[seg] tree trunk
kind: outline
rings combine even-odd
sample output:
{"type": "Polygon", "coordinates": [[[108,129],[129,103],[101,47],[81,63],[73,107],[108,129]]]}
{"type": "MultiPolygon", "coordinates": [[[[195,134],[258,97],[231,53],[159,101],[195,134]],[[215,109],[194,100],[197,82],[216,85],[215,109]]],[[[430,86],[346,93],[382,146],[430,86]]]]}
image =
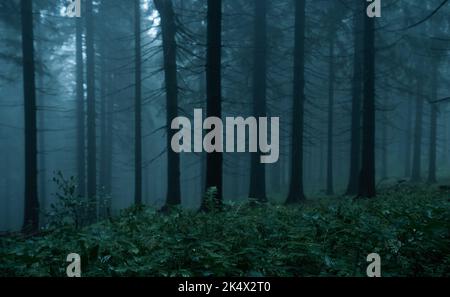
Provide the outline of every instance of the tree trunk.
{"type": "Polygon", "coordinates": [[[444,170],[447,174],[450,167],[450,116],[449,109],[444,116],[444,135],[443,142],[444,140],[443,155],[443,159],[442,166],[448,170],[444,170]]]}
{"type": "MultiPolygon", "coordinates": [[[[11,197],[10,199],[11,189],[11,184],[12,184],[10,175],[2,175],[2,177],[3,185],[1,190],[3,197],[4,204],[3,207],[3,217],[5,224],[5,230],[8,231],[11,226],[11,218],[10,205],[11,197]]],[[[10,163],[11,161],[7,153],[3,154],[2,166],[2,170],[4,170],[4,172],[11,172],[11,167],[10,163]]]]}
{"type": "MultiPolygon", "coordinates": [[[[428,182],[428,183],[433,184],[437,182],[436,172],[437,140],[437,133],[438,111],[438,106],[435,104],[431,104],[430,109],[431,107],[430,122],[430,132],[429,155],[428,182]]],[[[437,101],[438,85],[439,65],[436,61],[433,66],[433,73],[431,85],[432,91],[431,89],[432,95],[432,101],[437,101]]]]}
{"type": "Polygon", "coordinates": [[[279,194],[281,191],[281,179],[282,161],[278,161],[277,163],[273,164],[271,172],[271,192],[275,194],[279,194]]]}
{"type": "Polygon", "coordinates": [[[76,147],[77,155],[77,180],[78,194],[83,198],[86,194],[86,174],[85,129],[86,121],[85,112],[84,83],[83,47],[83,27],[81,18],[76,18],[75,23],[76,21],[76,102],[77,124],[77,149],[76,147]]]}
{"type": "MultiPolygon", "coordinates": [[[[99,150],[100,148],[99,157],[100,161],[99,168],[99,185],[102,189],[102,192],[106,193],[106,188],[105,188],[107,172],[106,173],[107,159],[107,125],[107,111],[106,113],[108,97],[107,96],[107,73],[106,66],[107,68],[106,55],[106,41],[104,38],[100,38],[99,42],[100,74],[100,112],[99,116],[100,120],[100,141],[99,150]]],[[[102,11],[103,7],[99,10],[102,11]]]]}
{"type": "MultiPolygon", "coordinates": [[[[207,91],[207,116],[221,118],[222,113],[221,98],[221,67],[222,29],[222,0],[208,0],[207,19],[207,60],[206,69],[207,91]]],[[[222,152],[214,152],[207,154],[206,169],[206,190],[215,187],[217,190],[216,201],[218,205],[222,205],[223,185],[222,171],[223,167],[223,156],[222,152]]],[[[205,208],[204,203],[202,208],[205,208]]]]}
{"type": "Polygon", "coordinates": [[[326,191],[327,195],[334,195],[333,174],[333,139],[334,105],[334,82],[335,78],[334,59],[334,30],[332,30],[332,34],[330,34],[329,55],[329,74],[328,107],[328,122],[327,157],[327,189],[326,191]]]}
{"type": "Polygon", "coordinates": [[[163,43],[164,61],[166,96],[166,112],[167,146],[167,187],[166,206],[173,205],[179,205],[181,202],[180,177],[180,155],[174,152],[171,147],[171,140],[176,131],[171,129],[171,124],[172,120],[178,117],[178,90],[177,71],[176,56],[177,46],[175,38],[176,34],[175,13],[174,15],[173,5],[171,0],[155,0],[154,3],[160,14],[161,18],[161,26],[163,43]]]}
{"type": "Polygon", "coordinates": [[[39,226],[39,207],[37,177],[37,134],[36,111],[35,67],[34,54],[34,45],[32,0],[21,0],[22,43],[23,67],[24,114],[25,128],[25,171],[24,212],[23,231],[27,233],[37,232],[39,226]]]}
{"type": "Polygon", "coordinates": [[[423,89],[420,78],[418,78],[417,83],[416,111],[415,121],[414,136],[413,161],[411,181],[414,182],[421,182],[421,169],[422,147],[422,140],[423,118],[423,109],[424,101],[423,94],[423,89]]]}
{"type": "MultiPolygon", "coordinates": [[[[266,101],[266,88],[267,66],[267,0],[254,0],[254,7],[255,20],[254,25],[254,50],[253,55],[254,59],[253,72],[253,113],[256,118],[262,117],[266,117],[267,112],[266,101]]],[[[263,202],[267,202],[266,191],[266,166],[260,162],[261,152],[251,154],[250,184],[249,197],[263,202]]]]}
{"type": "Polygon", "coordinates": [[[437,182],[436,171],[436,157],[437,135],[437,125],[438,113],[437,106],[433,105],[431,106],[430,125],[430,136],[429,159],[429,164],[428,183],[433,184],[437,182]]]}
{"type": "Polygon", "coordinates": [[[141,23],[140,0],[134,0],[134,11],[135,15],[134,19],[135,55],[135,198],[135,204],[138,205],[142,204],[142,125],[141,104],[142,99],[141,92],[141,47],[141,23]]]}
{"type": "MultiPolygon", "coordinates": [[[[94,16],[92,0],[86,0],[86,45],[87,89],[87,193],[89,201],[94,205],[96,201],[97,187],[97,156],[96,152],[97,148],[96,141],[96,109],[95,86],[95,59],[94,36],[94,16]]],[[[90,218],[95,221],[97,215],[96,207],[92,207],[90,218]]]]}
{"type": "Polygon", "coordinates": [[[362,66],[363,48],[362,50],[363,40],[363,35],[361,31],[363,26],[364,7],[359,0],[356,0],[355,6],[354,27],[354,45],[353,68],[352,93],[352,103],[351,126],[351,137],[350,160],[350,167],[349,180],[346,193],[348,195],[356,195],[358,192],[358,185],[361,161],[361,111],[362,77],[363,71],[362,66]]]}
{"type": "Polygon", "coordinates": [[[304,108],[305,96],[304,92],[305,86],[304,70],[305,60],[305,0],[295,0],[295,37],[294,60],[293,102],[293,122],[292,141],[292,155],[290,187],[288,197],[286,201],[287,204],[297,203],[305,200],[303,180],[303,154],[304,120],[304,108]]]}
{"type": "Polygon", "coordinates": [[[411,153],[412,131],[412,105],[411,100],[408,100],[406,124],[405,143],[405,164],[404,168],[405,168],[404,176],[409,178],[410,176],[411,178],[411,153]]]}
{"type": "MultiPolygon", "coordinates": [[[[106,192],[112,194],[112,175],[113,167],[112,169],[113,153],[113,144],[114,146],[113,137],[113,130],[114,108],[114,103],[115,95],[110,95],[106,103],[106,111],[107,115],[106,120],[107,120],[106,125],[106,152],[105,161],[106,159],[105,170],[106,174],[105,181],[105,185],[104,185],[106,192]]],[[[108,78],[108,85],[111,86],[115,85],[116,76],[113,74],[109,73],[108,78]]]]}
{"type": "MultiPolygon", "coordinates": [[[[44,104],[44,96],[42,92],[38,97],[41,106],[40,110],[39,121],[39,128],[40,132],[38,138],[39,148],[38,152],[39,156],[38,166],[39,170],[38,170],[40,193],[39,191],[40,199],[40,207],[42,211],[45,211],[47,203],[47,199],[46,185],[47,181],[46,176],[46,137],[45,126],[46,128],[45,119],[45,114],[43,108],[44,104]]],[[[41,76],[38,80],[39,89],[43,90],[42,89],[43,84],[41,76]]]]}
{"type": "Polygon", "coordinates": [[[39,158],[38,163],[39,192],[40,202],[40,210],[45,211],[47,202],[46,201],[47,194],[46,191],[46,133],[45,129],[46,125],[45,117],[46,119],[45,108],[44,79],[43,54],[44,53],[41,42],[36,42],[37,48],[38,63],[37,86],[38,93],[37,98],[39,104],[38,111],[38,126],[37,130],[38,134],[38,154],[39,158]]]}
{"type": "MultiPolygon", "coordinates": [[[[381,151],[381,179],[385,179],[388,178],[388,129],[387,116],[387,112],[383,112],[384,116],[383,119],[381,135],[381,151]]],[[[386,92],[383,99],[384,103],[384,107],[382,108],[386,108],[387,104],[387,99],[386,99],[388,94],[386,92]]]]}
{"type": "Polygon", "coordinates": [[[370,198],[376,196],[375,179],[375,43],[375,37],[374,18],[364,16],[365,22],[364,51],[365,55],[364,59],[365,63],[364,72],[364,91],[363,114],[363,135],[362,158],[362,165],[359,186],[359,196],[370,198]]]}

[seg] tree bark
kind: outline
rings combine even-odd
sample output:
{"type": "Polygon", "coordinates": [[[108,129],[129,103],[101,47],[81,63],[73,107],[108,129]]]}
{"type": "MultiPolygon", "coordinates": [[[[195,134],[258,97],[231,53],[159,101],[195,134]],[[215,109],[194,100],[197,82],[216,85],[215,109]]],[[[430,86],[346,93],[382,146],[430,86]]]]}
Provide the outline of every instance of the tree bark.
{"type": "Polygon", "coordinates": [[[421,80],[418,76],[417,82],[417,86],[416,109],[415,121],[414,136],[413,159],[412,171],[411,182],[421,182],[421,170],[422,148],[422,141],[423,119],[423,107],[424,103],[423,92],[423,88],[421,82],[420,84],[421,80]]]}
{"type": "Polygon", "coordinates": [[[41,42],[36,42],[37,63],[38,67],[37,76],[37,94],[38,108],[37,106],[38,114],[38,126],[37,130],[38,136],[38,173],[39,182],[38,186],[39,188],[40,210],[45,211],[47,202],[46,199],[47,195],[46,190],[46,134],[45,128],[46,126],[45,102],[44,83],[44,63],[43,59],[44,55],[43,47],[41,42]]]}
{"type": "Polygon", "coordinates": [[[364,16],[365,21],[364,52],[364,59],[365,63],[364,74],[364,91],[363,114],[363,135],[362,158],[362,165],[359,183],[359,196],[369,198],[376,196],[375,179],[375,43],[375,33],[374,18],[364,16]]]}
{"type": "Polygon", "coordinates": [[[335,78],[334,55],[334,30],[333,30],[329,37],[330,41],[329,48],[329,75],[328,104],[328,122],[327,157],[327,189],[326,191],[327,195],[334,195],[333,174],[333,150],[334,152],[333,143],[333,133],[334,111],[334,82],[335,78]]]}
{"type": "MultiPolygon", "coordinates": [[[[430,109],[431,107],[430,122],[430,132],[429,155],[428,182],[428,183],[433,184],[437,182],[436,172],[437,150],[437,133],[438,111],[438,106],[435,104],[431,104],[430,109]]],[[[431,83],[432,101],[436,101],[437,100],[439,67],[438,63],[435,60],[433,67],[433,74],[431,83]]]]}
{"type": "Polygon", "coordinates": [[[86,196],[86,161],[85,132],[86,118],[85,109],[84,86],[83,88],[84,80],[83,49],[83,27],[81,18],[75,18],[76,26],[76,102],[77,124],[77,149],[76,147],[77,155],[77,179],[78,195],[82,197],[86,196]]]}
{"type": "MultiPolygon", "coordinates": [[[[254,25],[254,49],[253,54],[254,58],[253,73],[253,113],[256,118],[262,117],[266,117],[267,113],[266,98],[267,61],[267,0],[254,0],[254,7],[255,20],[254,25]]],[[[251,154],[250,185],[249,197],[256,199],[261,202],[267,202],[266,191],[266,166],[260,162],[261,152],[251,154]]]]}
{"type": "MultiPolygon", "coordinates": [[[[87,83],[86,81],[87,89],[87,193],[89,201],[95,206],[97,191],[97,159],[96,128],[96,107],[95,84],[95,64],[94,31],[93,0],[86,0],[86,57],[87,83]]],[[[97,214],[96,207],[92,206],[90,217],[92,220],[96,220],[97,214]]]]}
{"type": "MultiPolygon", "coordinates": [[[[382,125],[381,138],[381,170],[381,178],[384,179],[388,178],[388,129],[387,116],[387,112],[383,112],[384,116],[382,125]]],[[[388,97],[387,91],[383,99],[384,107],[382,108],[386,108],[387,104],[387,95],[388,97]]]]}
{"type": "Polygon", "coordinates": [[[141,25],[140,0],[134,0],[134,24],[135,46],[135,167],[135,205],[142,205],[142,125],[142,112],[141,107],[142,103],[141,74],[141,25]]]}
{"type": "Polygon", "coordinates": [[[25,171],[24,212],[23,231],[26,233],[32,233],[38,231],[39,227],[39,207],[37,177],[37,134],[36,111],[35,65],[34,56],[33,8],[32,0],[21,0],[22,43],[23,67],[24,114],[25,128],[25,171]]]}
{"type": "MultiPolygon", "coordinates": [[[[207,59],[206,70],[207,92],[207,116],[221,118],[222,112],[221,99],[221,73],[222,21],[222,0],[208,0],[207,19],[207,59]]],[[[223,185],[223,156],[222,152],[214,152],[207,155],[206,168],[206,190],[214,187],[217,189],[216,202],[218,205],[222,205],[223,185]]]]}
{"type": "MultiPolygon", "coordinates": [[[[107,64],[106,60],[107,50],[106,40],[100,36],[99,44],[100,74],[100,112],[99,116],[100,120],[100,141],[99,150],[100,148],[99,157],[100,161],[99,168],[99,185],[102,189],[104,195],[107,191],[105,186],[107,173],[106,169],[107,165],[107,149],[108,151],[107,142],[107,117],[108,117],[106,109],[108,100],[107,95],[107,64]]],[[[102,10],[104,9],[103,4],[100,9],[100,13],[102,14],[102,10]]]]}
{"type": "Polygon", "coordinates": [[[292,144],[292,153],[290,188],[286,203],[289,204],[297,203],[305,200],[303,180],[303,160],[304,114],[304,108],[305,96],[304,92],[305,86],[304,68],[305,64],[305,0],[295,0],[295,31],[294,66],[293,97],[293,119],[292,144]]]}
{"type": "Polygon", "coordinates": [[[173,8],[173,4],[171,0],[155,0],[154,3],[160,14],[161,18],[161,25],[163,44],[164,62],[166,97],[166,112],[167,146],[167,187],[166,206],[173,205],[179,205],[181,202],[180,177],[180,155],[174,152],[171,148],[171,140],[177,131],[171,129],[171,124],[172,120],[178,117],[178,91],[177,70],[176,53],[177,49],[175,16],[173,8]]]}
{"type": "Polygon", "coordinates": [[[408,178],[412,177],[411,176],[411,153],[412,131],[412,105],[411,100],[408,100],[406,124],[405,143],[405,155],[404,176],[408,178]]]}
{"type": "Polygon", "coordinates": [[[356,195],[358,192],[358,184],[361,161],[361,111],[362,77],[363,71],[362,66],[363,48],[362,50],[363,40],[363,35],[361,31],[363,26],[364,7],[359,0],[356,0],[355,6],[354,27],[354,45],[353,68],[352,93],[351,133],[350,164],[349,180],[346,193],[348,195],[356,195]]]}

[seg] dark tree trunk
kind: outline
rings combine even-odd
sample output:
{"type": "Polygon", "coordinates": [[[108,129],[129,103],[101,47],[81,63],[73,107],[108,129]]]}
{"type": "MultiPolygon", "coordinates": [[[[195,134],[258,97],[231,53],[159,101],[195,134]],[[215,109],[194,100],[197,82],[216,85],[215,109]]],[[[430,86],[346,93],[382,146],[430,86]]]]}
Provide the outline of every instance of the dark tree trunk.
{"type": "Polygon", "coordinates": [[[25,169],[24,214],[23,231],[27,233],[37,232],[39,226],[39,207],[37,177],[37,134],[36,111],[35,67],[34,54],[34,45],[32,0],[21,0],[22,43],[23,67],[24,114],[25,128],[25,169]]]}
{"type": "MultiPolygon", "coordinates": [[[[7,175],[2,175],[2,179],[3,183],[1,191],[3,195],[4,206],[3,209],[3,217],[5,224],[6,231],[11,225],[11,214],[10,210],[11,192],[11,176],[7,175]]],[[[9,154],[4,153],[2,159],[2,170],[4,170],[4,172],[11,172],[11,167],[10,163],[11,161],[8,155],[9,154]]]]}
{"type": "Polygon", "coordinates": [[[437,182],[436,173],[436,157],[437,135],[437,125],[438,113],[437,106],[433,105],[431,106],[430,125],[430,136],[429,159],[429,166],[428,183],[432,184],[437,182]]]}
{"type": "Polygon", "coordinates": [[[84,80],[83,49],[83,26],[81,18],[76,18],[75,23],[76,21],[76,102],[77,124],[77,180],[78,194],[83,198],[86,194],[86,167],[85,126],[86,124],[85,109],[84,86],[83,88],[84,80]]]}
{"type": "Polygon", "coordinates": [[[173,205],[179,205],[181,202],[180,177],[180,155],[174,152],[171,148],[171,140],[176,131],[171,129],[171,124],[172,120],[178,117],[178,87],[177,74],[176,53],[177,49],[176,38],[176,29],[175,18],[172,1],[170,0],[155,0],[154,3],[160,14],[161,18],[161,26],[163,43],[164,61],[166,96],[166,109],[167,119],[166,123],[167,135],[167,160],[168,164],[167,171],[167,189],[166,206],[173,205]]]}
{"type": "MultiPolygon", "coordinates": [[[[96,135],[96,107],[95,84],[95,61],[94,34],[94,16],[92,0],[86,0],[86,51],[87,89],[87,192],[88,198],[92,204],[95,204],[97,191],[97,157],[96,150],[97,152],[96,135]]],[[[97,214],[96,208],[93,206],[91,211],[90,218],[95,221],[97,214]]]]}
{"type": "MultiPolygon", "coordinates": [[[[437,182],[436,172],[437,146],[437,133],[438,111],[438,106],[435,104],[431,104],[430,109],[431,107],[430,122],[430,132],[429,155],[428,182],[428,183],[432,184],[437,182]]],[[[438,85],[438,79],[439,71],[438,64],[436,61],[433,66],[434,67],[433,71],[434,71],[432,78],[431,86],[432,90],[432,101],[437,101],[438,85]]]]}
{"type": "Polygon", "coordinates": [[[423,97],[423,90],[421,82],[420,84],[421,79],[418,79],[417,84],[416,110],[415,122],[414,135],[413,160],[411,182],[421,182],[421,169],[422,147],[422,140],[423,118],[423,104],[424,106],[423,97]]]}
{"type": "Polygon", "coordinates": [[[412,105],[411,100],[408,100],[406,124],[405,143],[405,162],[404,171],[405,169],[404,176],[410,178],[411,176],[411,153],[412,131],[412,105]]]}
{"type": "Polygon", "coordinates": [[[361,31],[363,27],[364,8],[360,1],[356,0],[355,6],[354,27],[354,45],[353,68],[352,93],[352,103],[351,126],[351,137],[350,160],[350,167],[349,180],[346,193],[348,195],[356,195],[358,192],[358,185],[361,161],[361,111],[362,77],[363,71],[362,66],[363,48],[362,50],[363,40],[363,35],[361,31]]]}
{"type": "Polygon", "coordinates": [[[134,15],[135,59],[135,198],[135,204],[138,205],[142,204],[142,125],[142,118],[141,103],[142,99],[141,90],[141,23],[140,0],[134,0],[134,9],[135,17],[134,15]]]}
{"type": "Polygon", "coordinates": [[[320,141],[319,158],[319,164],[318,181],[321,185],[323,181],[324,183],[325,181],[325,147],[324,140],[321,139],[320,141]]]}
{"type": "Polygon", "coordinates": [[[446,168],[450,168],[450,118],[448,110],[447,113],[443,115],[445,117],[444,126],[444,135],[443,142],[444,140],[443,155],[443,160],[442,165],[446,168]]]}
{"type": "Polygon", "coordinates": [[[37,97],[39,105],[38,110],[38,157],[39,155],[38,166],[39,188],[40,208],[41,212],[45,211],[47,202],[46,199],[47,195],[46,190],[46,133],[45,129],[46,127],[45,101],[44,84],[44,71],[43,50],[42,45],[39,41],[37,44],[38,66],[39,69],[37,77],[37,87],[38,93],[37,97]]]}
{"type": "MultiPolygon", "coordinates": [[[[221,118],[222,113],[221,98],[221,67],[222,27],[222,0],[208,0],[207,19],[207,59],[206,70],[207,92],[207,116],[221,118]]],[[[206,189],[217,188],[216,203],[222,205],[223,185],[222,173],[223,163],[223,155],[220,151],[207,154],[206,169],[206,189]]]]}
{"type": "Polygon", "coordinates": [[[382,133],[381,138],[382,136],[381,153],[382,153],[381,160],[381,179],[387,179],[388,177],[388,170],[387,166],[388,166],[387,158],[388,154],[387,137],[387,124],[383,122],[382,129],[382,133]]]}
{"type": "MultiPolygon", "coordinates": [[[[114,95],[110,95],[106,103],[106,115],[107,113],[106,122],[106,138],[105,167],[105,182],[104,186],[107,193],[112,193],[112,175],[113,147],[114,143],[113,142],[113,126],[114,104],[114,95]]],[[[109,72],[107,79],[107,86],[113,86],[115,82],[115,76],[109,72]]]]}
{"type": "Polygon", "coordinates": [[[329,81],[328,100],[329,98],[328,107],[328,128],[327,151],[327,189],[326,191],[327,195],[334,195],[333,174],[333,150],[334,152],[333,143],[333,133],[334,111],[334,82],[335,78],[334,57],[334,41],[333,32],[330,37],[329,52],[329,81]]]}
{"type": "MultiPolygon", "coordinates": [[[[106,40],[100,37],[99,43],[100,67],[100,116],[99,114],[100,122],[100,143],[99,150],[100,148],[99,157],[100,161],[99,168],[99,185],[106,194],[106,188],[105,188],[107,172],[106,173],[107,159],[107,126],[107,114],[106,110],[108,98],[107,97],[107,87],[106,52],[106,40]]],[[[101,10],[105,7],[101,7],[100,10],[101,10]]]]}
{"type": "MultiPolygon", "coordinates": [[[[255,18],[254,27],[254,49],[253,54],[254,58],[253,73],[253,113],[256,118],[262,117],[266,117],[266,88],[267,66],[267,0],[254,0],[254,7],[255,18]]],[[[251,154],[250,184],[249,197],[263,202],[267,202],[266,191],[266,166],[260,162],[261,152],[251,154]]]]}
{"type": "Polygon", "coordinates": [[[297,203],[305,200],[303,181],[303,151],[304,117],[304,108],[305,96],[304,92],[305,86],[304,68],[305,64],[305,0],[295,0],[295,37],[294,60],[293,102],[293,119],[292,144],[292,153],[290,187],[288,197],[286,201],[287,204],[297,203]]]}
{"type": "MultiPolygon", "coordinates": [[[[200,171],[201,177],[201,179],[200,192],[202,196],[204,192],[207,187],[206,188],[207,171],[206,173],[207,161],[207,153],[203,152],[201,152],[199,157],[200,157],[201,167],[200,171]]],[[[204,97],[206,93],[206,77],[205,72],[202,72],[202,74],[200,78],[200,92],[204,97]]],[[[203,106],[203,110],[202,114],[204,118],[206,115],[207,102],[204,99],[203,106]]]]}
{"type": "Polygon", "coordinates": [[[364,91],[363,114],[363,130],[362,165],[359,182],[359,196],[370,198],[376,196],[375,179],[375,37],[374,18],[364,17],[365,21],[364,50],[364,59],[365,63],[364,72],[364,91]]]}
{"type": "MultiPolygon", "coordinates": [[[[108,146],[108,139],[107,126],[108,116],[107,107],[109,99],[107,95],[109,88],[107,76],[108,69],[106,57],[107,53],[107,49],[106,40],[101,37],[99,41],[100,65],[100,116],[99,114],[100,122],[100,129],[99,162],[100,160],[99,169],[99,180],[98,184],[101,190],[100,196],[97,198],[102,198],[103,195],[111,194],[110,189],[106,187],[108,176],[108,150],[110,149],[108,146]]],[[[107,217],[109,212],[108,207],[103,201],[99,201],[98,210],[98,217],[103,218],[107,217]]]]}
{"type": "MultiPolygon", "coordinates": [[[[387,116],[387,112],[383,112],[383,119],[381,135],[381,167],[381,179],[387,179],[388,177],[388,127],[387,116]]],[[[387,95],[388,97],[387,91],[383,98],[384,104],[383,108],[386,109],[387,107],[387,95]]]]}
{"type": "Polygon", "coordinates": [[[273,164],[271,172],[271,192],[277,194],[279,194],[281,190],[281,178],[282,162],[280,161],[275,164],[273,164]]]}
{"type": "MultiPolygon", "coordinates": [[[[40,193],[39,191],[40,199],[40,210],[45,211],[47,203],[47,194],[46,189],[47,189],[46,185],[47,181],[46,176],[46,137],[45,126],[46,128],[45,119],[45,114],[42,108],[44,100],[44,95],[41,93],[39,96],[41,107],[39,119],[39,131],[40,129],[39,138],[39,162],[38,160],[39,171],[38,175],[39,177],[39,181],[40,193]]],[[[39,86],[43,86],[42,82],[39,82],[39,86]]],[[[37,80],[42,81],[42,77],[37,80]]],[[[41,87],[38,88],[42,89],[41,87]]]]}

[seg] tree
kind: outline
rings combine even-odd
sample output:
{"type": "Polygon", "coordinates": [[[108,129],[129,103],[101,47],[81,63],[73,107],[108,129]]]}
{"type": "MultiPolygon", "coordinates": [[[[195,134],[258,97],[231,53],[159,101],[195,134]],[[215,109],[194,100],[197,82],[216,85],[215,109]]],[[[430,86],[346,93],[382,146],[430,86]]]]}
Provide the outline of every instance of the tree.
{"type": "MultiPolygon", "coordinates": [[[[430,131],[429,154],[429,159],[428,178],[427,182],[432,184],[437,182],[436,172],[437,152],[437,137],[438,107],[435,103],[430,105],[431,110],[430,119],[430,131]]],[[[433,73],[431,79],[431,93],[432,101],[437,100],[438,86],[439,65],[438,61],[436,57],[433,58],[432,69],[433,73]]]]}
{"type": "Polygon", "coordinates": [[[134,0],[134,27],[135,49],[135,167],[135,204],[138,205],[142,204],[142,127],[141,104],[142,99],[141,92],[141,65],[142,61],[141,56],[141,25],[140,0],[134,0]]]}
{"type": "Polygon", "coordinates": [[[404,176],[406,177],[410,177],[411,175],[411,153],[412,131],[412,105],[411,101],[413,100],[408,100],[407,105],[406,125],[405,142],[404,146],[405,150],[404,176]]]}
{"type": "Polygon", "coordinates": [[[176,53],[177,55],[176,31],[175,14],[173,8],[172,0],[154,0],[155,6],[159,12],[161,17],[161,27],[163,43],[166,101],[166,118],[167,140],[166,144],[167,152],[167,187],[166,206],[173,205],[179,205],[181,202],[180,179],[180,156],[171,149],[171,141],[176,131],[171,129],[171,124],[172,120],[178,117],[178,91],[177,68],[176,53]]]}
{"type": "MultiPolygon", "coordinates": [[[[253,72],[253,113],[256,118],[262,117],[266,117],[267,113],[266,100],[266,88],[267,66],[267,0],[254,0],[254,7],[255,18],[254,27],[254,44],[253,55],[254,59],[253,72]]],[[[254,198],[262,202],[267,201],[266,192],[266,178],[265,165],[260,162],[261,152],[256,153],[252,153],[251,158],[250,186],[249,197],[254,198]]]]}
{"type": "Polygon", "coordinates": [[[83,47],[83,29],[82,18],[75,18],[76,32],[76,103],[77,125],[77,146],[76,150],[77,154],[77,169],[78,195],[84,197],[86,193],[86,158],[85,135],[86,116],[85,112],[84,83],[83,47]]]}
{"type": "MultiPolygon", "coordinates": [[[[206,69],[207,91],[207,116],[221,118],[222,113],[221,98],[221,72],[222,22],[222,0],[208,0],[207,17],[207,59],[206,69]]],[[[218,189],[215,198],[218,205],[222,203],[222,195],[223,179],[222,181],[223,156],[222,152],[215,151],[207,155],[206,174],[206,190],[213,188],[218,189]]],[[[205,207],[203,202],[203,209],[205,207]]]]}
{"type": "Polygon", "coordinates": [[[363,36],[361,29],[363,26],[363,6],[359,0],[355,0],[354,27],[353,26],[354,37],[353,41],[354,45],[353,64],[352,95],[351,129],[350,167],[349,180],[346,193],[348,195],[354,195],[358,193],[358,186],[361,158],[361,106],[362,84],[362,60],[363,52],[362,48],[363,40],[363,36]]]}
{"type": "Polygon", "coordinates": [[[32,0],[21,0],[22,41],[23,79],[24,103],[25,137],[25,191],[24,216],[23,231],[28,233],[36,232],[39,227],[39,207],[37,177],[37,134],[36,111],[36,98],[35,75],[34,46],[33,17],[33,4],[32,0]]]}
{"type": "Polygon", "coordinates": [[[363,113],[363,131],[362,154],[362,164],[359,182],[359,196],[362,197],[372,198],[376,195],[375,180],[375,33],[374,18],[364,16],[364,70],[363,74],[364,88],[363,113]]]}
{"type": "Polygon", "coordinates": [[[334,34],[337,33],[333,30],[330,30],[329,43],[329,75],[328,82],[329,86],[328,91],[328,139],[327,148],[328,146],[327,155],[327,184],[326,191],[327,195],[334,195],[333,176],[333,147],[334,107],[334,86],[335,76],[334,53],[335,42],[334,39],[334,34]]]}
{"type": "MultiPolygon", "coordinates": [[[[381,126],[381,173],[380,175],[381,179],[387,179],[388,177],[388,129],[387,116],[387,112],[383,112],[383,122],[381,126]]],[[[387,95],[388,97],[387,91],[383,98],[384,108],[386,108],[387,102],[387,95]]]]}
{"type": "MultiPolygon", "coordinates": [[[[46,98],[44,90],[44,78],[45,74],[44,65],[44,56],[43,41],[35,42],[35,70],[37,76],[36,80],[37,86],[37,100],[38,104],[37,109],[37,118],[38,122],[37,126],[38,154],[38,172],[39,184],[38,182],[39,193],[40,209],[45,211],[47,202],[46,183],[47,183],[46,176],[46,115],[45,110],[46,98]]],[[[43,22],[43,18],[39,17],[38,26],[34,26],[34,32],[38,37],[41,26],[43,22]]]]}
{"type": "MultiPolygon", "coordinates": [[[[97,185],[96,184],[97,165],[96,146],[96,112],[95,79],[95,59],[94,36],[94,23],[93,0],[86,0],[86,60],[87,82],[86,81],[87,89],[87,192],[88,198],[92,201],[96,200],[97,185]]],[[[96,211],[92,209],[91,217],[96,218],[96,211]]]]}
{"type": "Polygon", "coordinates": [[[294,68],[293,91],[293,119],[292,144],[292,149],[291,176],[289,193],[286,202],[288,204],[297,203],[305,200],[303,181],[303,160],[304,114],[305,92],[304,94],[305,84],[304,68],[305,64],[305,0],[295,0],[295,23],[294,68]]]}
{"type": "Polygon", "coordinates": [[[423,92],[423,86],[420,82],[422,81],[418,71],[417,78],[417,89],[415,111],[414,134],[412,173],[411,180],[413,182],[421,182],[421,173],[422,143],[423,121],[423,107],[424,103],[423,92]]]}

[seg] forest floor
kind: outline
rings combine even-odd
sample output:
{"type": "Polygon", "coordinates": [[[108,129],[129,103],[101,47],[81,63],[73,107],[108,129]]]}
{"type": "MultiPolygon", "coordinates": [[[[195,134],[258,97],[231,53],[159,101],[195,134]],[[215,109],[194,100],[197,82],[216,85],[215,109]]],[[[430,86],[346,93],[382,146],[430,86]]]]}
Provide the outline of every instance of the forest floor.
{"type": "Polygon", "coordinates": [[[343,197],[319,199],[294,207],[271,205],[227,204],[224,211],[213,213],[202,213],[177,209],[166,215],[149,208],[141,210],[128,209],[120,216],[77,230],[69,224],[46,230],[38,236],[25,238],[17,234],[0,238],[0,276],[65,276],[67,264],[66,258],[69,253],[78,253],[82,260],[82,276],[365,276],[367,265],[366,256],[377,252],[381,258],[383,276],[450,276],[450,195],[448,189],[432,187],[403,185],[391,187],[382,191],[377,198],[356,200],[343,197]]]}

